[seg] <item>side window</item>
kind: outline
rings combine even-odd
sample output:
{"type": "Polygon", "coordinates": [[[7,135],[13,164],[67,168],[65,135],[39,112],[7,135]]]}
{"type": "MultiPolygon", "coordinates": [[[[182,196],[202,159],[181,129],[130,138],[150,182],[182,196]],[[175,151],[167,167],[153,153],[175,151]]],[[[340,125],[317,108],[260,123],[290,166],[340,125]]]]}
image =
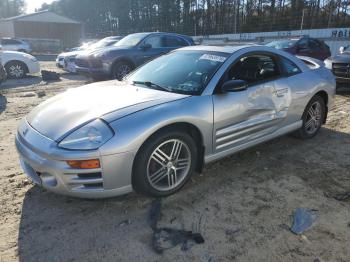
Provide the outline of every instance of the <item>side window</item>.
{"type": "Polygon", "coordinates": [[[308,39],[303,39],[299,40],[297,45],[298,45],[299,48],[304,49],[308,49],[309,47],[309,43],[308,39]]]}
{"type": "Polygon", "coordinates": [[[145,40],[145,44],[151,44],[152,46],[152,48],[160,48],[164,47],[163,38],[162,36],[152,36],[150,37],[145,40]]]}
{"type": "Polygon", "coordinates": [[[284,69],[287,75],[290,76],[300,73],[301,71],[297,65],[296,65],[291,61],[283,57],[281,57],[281,62],[284,69]]]}
{"type": "Polygon", "coordinates": [[[179,37],[173,36],[166,36],[165,39],[165,43],[166,47],[179,47],[188,46],[188,43],[183,39],[179,37]]]}
{"type": "Polygon", "coordinates": [[[317,41],[313,40],[310,40],[309,43],[311,49],[317,50],[321,50],[322,48],[321,44],[317,41]]]}
{"type": "Polygon", "coordinates": [[[249,84],[276,78],[276,77],[281,76],[278,66],[273,56],[265,55],[251,55],[240,58],[229,71],[228,75],[229,79],[245,80],[249,84]]]}

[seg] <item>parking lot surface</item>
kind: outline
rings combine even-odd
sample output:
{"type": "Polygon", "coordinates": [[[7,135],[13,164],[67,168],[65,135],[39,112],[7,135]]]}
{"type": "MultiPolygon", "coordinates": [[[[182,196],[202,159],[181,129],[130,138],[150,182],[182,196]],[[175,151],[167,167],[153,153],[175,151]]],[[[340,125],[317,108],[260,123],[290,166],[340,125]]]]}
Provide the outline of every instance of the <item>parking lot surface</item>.
{"type": "MultiPolygon", "coordinates": [[[[160,225],[174,228],[198,231],[203,235],[206,243],[192,246],[184,252],[180,246],[167,250],[161,256],[152,250],[152,230],[149,225],[148,216],[152,199],[134,193],[121,197],[97,201],[70,198],[43,191],[28,180],[20,167],[14,142],[17,124],[32,108],[52,96],[65,90],[86,84],[89,80],[78,75],[63,74],[61,81],[45,83],[37,75],[21,80],[9,80],[0,87],[0,196],[0,261],[214,261],[350,261],[350,198],[344,198],[341,202],[337,196],[350,192],[350,88],[342,87],[336,96],[335,105],[329,115],[327,123],[314,139],[304,141],[285,136],[226,158],[205,167],[203,173],[194,175],[189,183],[178,193],[162,200],[160,225]],[[294,210],[299,207],[313,210],[318,215],[313,226],[302,235],[295,235],[290,230],[294,210]]],[[[42,62],[42,68],[55,71],[54,62],[42,62]]]]}

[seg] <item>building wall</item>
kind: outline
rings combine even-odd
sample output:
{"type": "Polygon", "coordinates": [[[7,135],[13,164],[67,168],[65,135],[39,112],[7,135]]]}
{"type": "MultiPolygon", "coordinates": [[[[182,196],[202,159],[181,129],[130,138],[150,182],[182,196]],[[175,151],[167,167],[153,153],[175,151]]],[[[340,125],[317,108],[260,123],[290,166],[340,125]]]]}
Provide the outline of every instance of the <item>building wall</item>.
{"type": "Polygon", "coordinates": [[[0,37],[14,37],[14,29],[13,22],[11,21],[2,21],[4,22],[0,22],[0,37]]]}
{"type": "Polygon", "coordinates": [[[68,47],[72,47],[78,45],[82,36],[82,25],[80,24],[59,23],[55,23],[23,21],[14,21],[14,27],[15,37],[18,38],[44,39],[59,40],[61,41],[62,48],[68,47]]]}

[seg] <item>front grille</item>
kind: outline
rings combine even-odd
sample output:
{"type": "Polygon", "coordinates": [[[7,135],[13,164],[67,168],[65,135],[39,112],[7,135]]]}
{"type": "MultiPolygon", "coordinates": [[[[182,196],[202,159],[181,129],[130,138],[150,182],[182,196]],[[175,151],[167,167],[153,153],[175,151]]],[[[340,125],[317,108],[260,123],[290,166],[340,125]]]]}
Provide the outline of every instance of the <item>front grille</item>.
{"type": "Polygon", "coordinates": [[[71,190],[88,190],[103,189],[103,181],[102,172],[92,172],[90,173],[86,173],[70,174],[66,174],[67,182],[67,183],[71,190]]]}
{"type": "Polygon", "coordinates": [[[332,67],[332,71],[335,76],[344,77],[350,78],[350,63],[333,63],[332,67]]]}

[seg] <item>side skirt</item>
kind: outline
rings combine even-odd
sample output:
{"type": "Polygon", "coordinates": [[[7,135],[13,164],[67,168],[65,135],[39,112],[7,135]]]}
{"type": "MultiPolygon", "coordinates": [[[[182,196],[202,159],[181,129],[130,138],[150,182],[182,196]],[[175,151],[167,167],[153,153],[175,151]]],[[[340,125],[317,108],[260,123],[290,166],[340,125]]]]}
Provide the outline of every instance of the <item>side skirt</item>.
{"type": "Polygon", "coordinates": [[[263,137],[253,140],[241,145],[219,152],[218,153],[205,156],[205,160],[204,158],[206,164],[217,160],[227,156],[243,150],[259,144],[275,138],[294,131],[302,127],[302,120],[299,120],[299,121],[279,129],[279,130],[263,137]]]}

